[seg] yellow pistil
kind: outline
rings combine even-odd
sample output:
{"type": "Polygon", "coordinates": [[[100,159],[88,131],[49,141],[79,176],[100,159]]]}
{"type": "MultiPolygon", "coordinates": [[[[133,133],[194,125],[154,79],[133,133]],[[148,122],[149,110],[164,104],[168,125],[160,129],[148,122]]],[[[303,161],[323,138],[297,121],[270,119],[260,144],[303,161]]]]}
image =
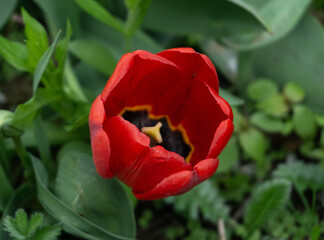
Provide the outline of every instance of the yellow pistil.
{"type": "Polygon", "coordinates": [[[140,130],[149,137],[151,141],[150,144],[151,147],[156,145],[157,144],[162,142],[162,137],[160,131],[161,126],[162,128],[162,123],[160,122],[158,122],[155,126],[151,127],[144,127],[140,130]]]}

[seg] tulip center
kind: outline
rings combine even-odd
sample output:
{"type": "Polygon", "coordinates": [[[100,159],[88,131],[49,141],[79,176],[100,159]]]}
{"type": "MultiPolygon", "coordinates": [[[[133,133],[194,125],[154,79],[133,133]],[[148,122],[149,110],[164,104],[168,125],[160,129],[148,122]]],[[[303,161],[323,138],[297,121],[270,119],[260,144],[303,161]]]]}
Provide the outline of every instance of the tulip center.
{"type": "Polygon", "coordinates": [[[122,113],[122,117],[133,124],[142,132],[147,135],[150,139],[150,146],[153,147],[157,145],[163,146],[166,150],[171,151],[177,153],[186,159],[188,156],[188,159],[192,148],[184,141],[184,137],[182,132],[178,130],[173,129],[169,124],[169,122],[166,117],[156,118],[152,119],[149,114],[147,110],[139,110],[133,111],[127,110],[122,113]]]}

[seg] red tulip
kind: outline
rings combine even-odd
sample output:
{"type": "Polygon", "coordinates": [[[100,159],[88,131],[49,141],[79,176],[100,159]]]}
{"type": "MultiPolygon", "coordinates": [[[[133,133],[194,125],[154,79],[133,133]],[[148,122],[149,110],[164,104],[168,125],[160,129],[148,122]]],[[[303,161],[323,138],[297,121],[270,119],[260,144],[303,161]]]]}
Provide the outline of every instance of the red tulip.
{"type": "Polygon", "coordinates": [[[146,51],[140,50],[126,54],[122,57],[104,89],[94,102],[90,112],[89,122],[94,163],[99,174],[105,178],[116,177],[133,189],[133,193],[138,199],[147,200],[153,200],[184,193],[211,176],[217,169],[219,162],[217,157],[228,142],[233,131],[233,115],[229,104],[218,95],[219,87],[217,75],[214,67],[210,60],[204,55],[200,54],[189,48],[180,48],[163,51],[155,55],[146,51]]]}

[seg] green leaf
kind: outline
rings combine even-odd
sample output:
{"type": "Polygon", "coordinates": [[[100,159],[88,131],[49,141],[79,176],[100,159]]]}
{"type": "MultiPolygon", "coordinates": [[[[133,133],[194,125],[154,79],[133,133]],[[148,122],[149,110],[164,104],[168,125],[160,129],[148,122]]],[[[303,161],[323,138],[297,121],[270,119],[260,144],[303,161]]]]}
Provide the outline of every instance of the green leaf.
{"type": "Polygon", "coordinates": [[[284,124],[283,128],[281,132],[282,135],[286,136],[290,134],[293,130],[294,127],[292,122],[291,120],[287,120],[284,124]]]}
{"type": "Polygon", "coordinates": [[[39,228],[43,222],[44,218],[44,215],[40,213],[36,213],[32,215],[30,221],[29,220],[28,230],[28,234],[29,236],[35,233],[38,227],[39,228]]]}
{"type": "Polygon", "coordinates": [[[228,171],[238,162],[239,158],[239,150],[238,146],[237,137],[235,136],[233,136],[229,141],[224,149],[218,157],[220,161],[219,166],[217,170],[218,173],[222,172],[226,172],[228,171]]]}
{"type": "Polygon", "coordinates": [[[136,7],[140,1],[141,0],[125,0],[125,4],[128,9],[130,10],[136,7]]]}
{"type": "Polygon", "coordinates": [[[13,218],[9,216],[7,216],[4,220],[3,225],[4,223],[4,230],[8,232],[9,232],[10,236],[16,239],[21,240],[25,240],[25,235],[22,234],[17,228],[16,224],[16,220],[13,218]]]}
{"type": "Polygon", "coordinates": [[[26,39],[26,44],[28,52],[28,65],[31,69],[35,69],[37,65],[37,64],[48,47],[48,40],[47,33],[45,29],[38,21],[28,14],[28,13],[23,7],[22,10],[22,16],[25,23],[25,33],[27,40],[26,39]]]}
{"type": "Polygon", "coordinates": [[[244,9],[228,1],[200,0],[199,2],[195,0],[179,0],[175,1],[171,0],[156,0],[151,4],[143,23],[144,27],[161,32],[182,35],[190,35],[195,34],[200,35],[204,35],[209,37],[218,38],[235,34],[249,32],[254,29],[263,29],[263,27],[257,19],[244,9]]]}
{"type": "Polygon", "coordinates": [[[59,154],[59,168],[56,183],[56,190],[57,196],[71,208],[95,224],[115,234],[127,237],[135,237],[135,224],[130,202],[123,188],[114,180],[106,180],[100,177],[97,172],[93,163],[92,157],[87,153],[83,153],[87,146],[83,148],[82,152],[79,151],[80,147],[76,146],[66,145],[59,154]],[[88,197],[86,196],[96,196],[96,198],[88,197]]]}
{"type": "Polygon", "coordinates": [[[324,189],[323,183],[324,181],[324,170],[316,164],[309,163],[307,164],[301,161],[294,161],[294,162],[282,164],[278,166],[276,170],[273,172],[273,176],[287,179],[293,183],[299,191],[303,191],[309,188],[313,190],[324,189]]]}
{"type": "Polygon", "coordinates": [[[50,176],[54,175],[56,168],[53,163],[52,154],[51,155],[50,144],[48,138],[47,132],[45,130],[44,121],[43,121],[41,116],[39,115],[34,119],[33,124],[33,131],[34,135],[37,145],[39,153],[43,162],[50,174],[50,176]]]}
{"type": "Polygon", "coordinates": [[[74,1],[56,0],[33,0],[39,7],[42,11],[47,24],[45,25],[48,27],[52,37],[54,37],[60,29],[64,29],[66,25],[66,19],[69,19],[73,28],[75,36],[79,36],[81,32],[81,19],[83,20],[85,16],[81,16],[81,10],[74,1]]]}
{"type": "Polygon", "coordinates": [[[315,116],[309,109],[309,108],[303,105],[298,105],[293,107],[293,116],[292,121],[293,119],[294,128],[296,132],[301,138],[306,139],[311,139],[315,137],[317,130],[317,126],[315,118],[315,116]]]}
{"type": "Polygon", "coordinates": [[[131,7],[132,8],[129,8],[125,30],[127,36],[129,37],[133,36],[134,32],[139,28],[142,22],[149,7],[153,0],[139,0],[135,2],[137,3],[132,4],[131,7]]]}
{"type": "Polygon", "coordinates": [[[23,236],[27,236],[28,232],[28,220],[27,213],[22,209],[18,209],[16,212],[15,216],[16,220],[16,228],[23,236]]]}
{"type": "Polygon", "coordinates": [[[297,84],[293,82],[288,82],[284,87],[284,94],[287,99],[291,102],[293,103],[297,103],[301,101],[305,98],[305,93],[303,89],[297,84]]]}
{"type": "Polygon", "coordinates": [[[99,71],[107,75],[111,75],[116,67],[117,61],[107,48],[103,45],[94,41],[88,40],[76,40],[71,43],[69,48],[72,53],[83,61],[95,68],[99,71]]]}
{"type": "Polygon", "coordinates": [[[33,93],[35,94],[42,77],[43,73],[44,73],[46,68],[50,61],[56,46],[60,35],[61,33],[61,31],[59,31],[56,36],[54,41],[51,46],[47,49],[40,59],[37,65],[34,76],[33,83],[33,93]]]}
{"type": "Polygon", "coordinates": [[[259,164],[263,162],[265,157],[265,153],[268,147],[268,142],[264,135],[261,132],[254,128],[250,128],[245,131],[239,133],[239,140],[240,144],[245,152],[254,160],[259,164]]]}
{"type": "Polygon", "coordinates": [[[320,239],[321,233],[322,231],[320,225],[315,225],[317,226],[313,226],[311,230],[310,236],[310,240],[316,240],[320,239]]]}
{"type": "MultiPolygon", "coordinates": [[[[42,164],[38,159],[31,155],[31,158],[33,165],[36,177],[38,193],[39,200],[48,213],[59,220],[63,225],[64,229],[69,232],[90,240],[114,240],[116,239],[129,240],[129,238],[122,237],[114,234],[110,232],[91,222],[85,218],[80,216],[78,213],[52,194],[47,188],[47,175],[45,170],[42,164]]],[[[118,184],[117,182],[114,183],[118,184]]]]}
{"type": "Polygon", "coordinates": [[[244,239],[248,239],[253,234],[255,230],[260,229],[264,222],[270,220],[270,218],[280,211],[288,201],[290,196],[291,188],[289,181],[282,179],[276,179],[264,183],[257,188],[253,191],[251,199],[246,208],[244,215],[244,223],[247,228],[247,234],[244,239]]]}
{"type": "Polygon", "coordinates": [[[58,64],[57,69],[58,69],[56,73],[58,76],[58,81],[62,81],[63,79],[63,75],[64,69],[66,65],[66,60],[68,53],[68,48],[72,34],[72,29],[71,24],[69,20],[67,20],[66,27],[66,31],[64,39],[58,43],[55,51],[55,58],[58,64]]]}
{"type": "Polygon", "coordinates": [[[17,3],[17,0],[1,0],[0,3],[0,29],[5,25],[15,8],[17,3]]]}
{"type": "Polygon", "coordinates": [[[234,3],[251,13],[254,17],[260,21],[268,29],[253,29],[250,31],[240,32],[229,37],[225,37],[221,40],[229,46],[241,50],[247,50],[257,48],[274,42],[285,36],[295,27],[302,17],[312,1],[310,0],[297,0],[291,1],[271,0],[262,1],[258,0],[230,0],[230,2],[234,3]]]}
{"type": "Polygon", "coordinates": [[[324,147],[324,128],[322,128],[320,137],[320,141],[319,142],[322,147],[324,147]]]}
{"type": "Polygon", "coordinates": [[[251,52],[240,53],[241,64],[240,77],[238,84],[238,89],[245,89],[254,78],[263,77],[271,79],[282,87],[289,82],[293,82],[299,85],[305,92],[306,97],[304,102],[315,112],[320,113],[324,113],[324,103],[323,99],[324,93],[324,86],[323,82],[324,70],[322,66],[324,61],[324,33],[323,26],[313,17],[309,14],[306,15],[296,29],[283,39],[267,47],[251,52]]]}
{"type": "Polygon", "coordinates": [[[214,186],[210,180],[206,180],[206,181],[200,184],[188,192],[182,195],[175,197],[170,197],[163,199],[168,203],[172,203],[176,211],[181,213],[185,213],[186,217],[188,217],[193,220],[198,220],[200,211],[204,219],[216,224],[219,218],[227,218],[229,213],[229,208],[224,201],[218,192],[217,188],[214,186]]]}
{"type": "MultiPolygon", "coordinates": [[[[17,208],[21,207],[23,205],[32,198],[34,199],[34,187],[30,187],[32,186],[28,183],[26,183],[24,184],[23,184],[16,190],[14,192],[11,196],[2,215],[1,222],[5,222],[6,218],[10,219],[12,218],[8,216],[10,215],[14,215],[15,212],[17,208]]],[[[0,238],[3,239],[8,239],[8,237],[1,227],[0,229],[0,238]]],[[[17,231],[18,233],[20,237],[22,235],[17,231]]],[[[13,231],[8,231],[11,232],[13,231]]]]}
{"type": "Polygon", "coordinates": [[[4,136],[5,135],[3,131],[6,126],[10,123],[14,115],[12,112],[5,110],[1,110],[0,108],[0,138],[4,136]]]}
{"type": "Polygon", "coordinates": [[[265,79],[261,78],[263,79],[258,79],[254,81],[248,85],[247,92],[250,98],[256,101],[258,101],[266,99],[278,94],[278,86],[272,81],[268,79],[265,79]]]}
{"type": "Polygon", "coordinates": [[[316,114],[315,116],[317,124],[322,127],[324,127],[324,115],[322,114],[316,114]]]}
{"type": "Polygon", "coordinates": [[[60,225],[54,225],[50,226],[43,226],[42,228],[38,229],[35,235],[34,239],[37,240],[55,240],[59,239],[57,238],[61,233],[62,228],[61,227],[60,225]]]}
{"type": "Polygon", "coordinates": [[[267,132],[276,133],[283,131],[284,127],[284,123],[279,119],[268,115],[262,112],[256,112],[251,116],[250,120],[252,124],[267,132]]]}
{"type": "Polygon", "coordinates": [[[288,105],[283,95],[277,94],[258,102],[257,107],[260,110],[272,116],[278,117],[282,117],[286,115],[288,112],[288,105]]]}
{"type": "Polygon", "coordinates": [[[80,7],[89,14],[100,21],[111,27],[117,31],[121,33],[124,33],[124,26],[123,22],[115,17],[103,7],[98,3],[94,0],[74,0],[79,6],[80,7]]]}
{"type": "Polygon", "coordinates": [[[213,61],[216,66],[216,70],[222,72],[227,78],[233,82],[237,81],[238,61],[238,53],[232,49],[226,47],[218,43],[216,40],[212,39],[204,39],[198,42],[199,46],[208,57],[213,61]]]}
{"type": "Polygon", "coordinates": [[[244,104],[244,100],[238,97],[233,95],[229,92],[221,88],[220,87],[219,92],[220,96],[226,100],[231,106],[239,106],[244,104]]]}
{"type": "Polygon", "coordinates": [[[73,131],[83,126],[88,124],[89,115],[87,112],[87,114],[77,120],[71,125],[66,126],[65,129],[68,131],[73,131]]]}
{"type": "Polygon", "coordinates": [[[9,40],[5,38],[0,35],[0,55],[11,65],[19,70],[23,71],[27,71],[31,72],[31,70],[28,66],[28,53],[27,48],[25,45],[18,42],[14,42],[9,40]]]}
{"type": "Polygon", "coordinates": [[[68,95],[73,96],[76,101],[84,102],[88,102],[88,100],[82,88],[71,64],[71,62],[69,59],[66,61],[65,72],[64,70],[65,78],[65,91],[66,91],[68,95]]]}
{"type": "Polygon", "coordinates": [[[30,126],[31,125],[37,111],[44,106],[59,99],[61,97],[61,93],[56,91],[49,90],[43,89],[39,89],[35,95],[29,100],[25,103],[21,104],[17,107],[11,124],[15,127],[19,128],[20,129],[24,129],[30,126]]]}

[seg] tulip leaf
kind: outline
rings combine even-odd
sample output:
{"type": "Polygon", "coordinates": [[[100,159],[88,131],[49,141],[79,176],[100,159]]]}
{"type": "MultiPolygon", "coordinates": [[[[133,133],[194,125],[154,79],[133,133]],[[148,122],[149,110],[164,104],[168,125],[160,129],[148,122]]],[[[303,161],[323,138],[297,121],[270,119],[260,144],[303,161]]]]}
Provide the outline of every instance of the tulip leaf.
{"type": "Polygon", "coordinates": [[[56,190],[57,196],[71,208],[93,223],[113,233],[127,237],[135,237],[135,223],[130,202],[124,190],[115,179],[104,179],[99,176],[96,170],[91,156],[87,151],[89,145],[82,145],[70,144],[65,146],[59,154],[59,168],[56,183],[56,190]],[[96,196],[95,198],[87,196],[96,196]]]}
{"type": "Polygon", "coordinates": [[[0,3],[0,29],[4,26],[14,10],[16,6],[17,2],[17,0],[1,0],[0,3]]]}
{"type": "Polygon", "coordinates": [[[98,3],[94,0],[74,0],[79,6],[89,14],[100,21],[111,27],[117,31],[121,33],[125,33],[124,27],[124,23],[120,20],[114,16],[98,3]]]}
{"type": "Polygon", "coordinates": [[[244,239],[248,239],[253,234],[255,230],[259,229],[266,220],[268,220],[282,209],[289,199],[291,190],[291,186],[290,182],[284,179],[275,179],[270,181],[265,182],[254,190],[250,201],[246,208],[244,216],[244,222],[247,229],[247,233],[244,239]]]}
{"type": "Polygon", "coordinates": [[[37,65],[34,76],[33,83],[33,93],[35,94],[36,91],[41,80],[42,76],[45,71],[46,68],[50,61],[53,54],[59,38],[61,33],[61,31],[59,31],[56,36],[54,41],[51,46],[47,49],[40,59],[37,65]]]}
{"type": "Polygon", "coordinates": [[[324,189],[324,170],[316,164],[310,163],[305,163],[301,161],[295,161],[290,163],[280,164],[277,168],[273,173],[273,176],[286,179],[290,181],[295,185],[298,190],[303,191],[308,188],[314,190],[324,189]]]}
{"type": "Polygon", "coordinates": [[[315,116],[309,109],[309,108],[303,105],[298,105],[293,107],[293,122],[294,128],[296,132],[301,138],[306,139],[310,139],[314,138],[317,132],[317,126],[315,116]]]}
{"type": "Polygon", "coordinates": [[[92,240],[130,240],[130,238],[123,237],[112,233],[81,216],[73,209],[61,200],[48,190],[47,185],[47,174],[44,167],[40,161],[34,156],[30,155],[35,173],[36,177],[37,184],[38,196],[39,200],[48,213],[59,220],[63,224],[63,228],[67,231],[80,237],[92,240]]]}
{"type": "Polygon", "coordinates": [[[252,29],[263,29],[262,23],[261,23],[249,12],[239,6],[228,1],[200,0],[199,2],[195,0],[179,0],[175,1],[171,0],[156,0],[151,4],[143,23],[144,27],[162,32],[170,33],[180,35],[196,34],[203,35],[215,38],[226,35],[230,35],[238,32],[243,33],[252,29]]]}
{"type": "Polygon", "coordinates": [[[27,48],[24,44],[17,42],[11,41],[5,38],[0,35],[0,56],[1,56],[10,64],[16,68],[22,71],[31,71],[31,70],[28,66],[28,53],[27,48]]]}
{"type": "Polygon", "coordinates": [[[238,54],[237,52],[218,43],[216,40],[207,38],[209,39],[204,39],[198,42],[199,46],[203,51],[213,62],[216,66],[217,73],[219,71],[224,75],[230,80],[234,83],[237,79],[238,63],[238,54]]]}
{"type": "Polygon", "coordinates": [[[320,113],[324,113],[324,103],[323,99],[324,93],[324,83],[323,79],[324,73],[323,63],[324,61],[324,30],[322,25],[311,15],[307,14],[296,28],[287,36],[281,40],[269,46],[250,52],[241,53],[239,58],[240,78],[238,82],[239,89],[246,89],[246,87],[252,79],[263,77],[271,79],[282,87],[289,82],[293,82],[299,85],[305,91],[305,103],[314,111],[320,113]]]}
{"type": "Polygon", "coordinates": [[[86,63],[97,69],[99,71],[107,75],[111,75],[113,72],[117,63],[115,58],[114,57],[107,48],[107,47],[101,44],[91,40],[76,40],[72,42],[71,43],[69,47],[69,48],[72,53],[86,63]]]}
{"type": "Polygon", "coordinates": [[[274,42],[288,34],[297,24],[305,12],[312,1],[310,0],[296,0],[292,1],[272,0],[228,0],[231,2],[236,4],[249,12],[264,25],[268,29],[255,29],[249,32],[246,32],[235,34],[229,37],[222,38],[222,41],[232,48],[243,50],[254,49],[274,42]]]}

